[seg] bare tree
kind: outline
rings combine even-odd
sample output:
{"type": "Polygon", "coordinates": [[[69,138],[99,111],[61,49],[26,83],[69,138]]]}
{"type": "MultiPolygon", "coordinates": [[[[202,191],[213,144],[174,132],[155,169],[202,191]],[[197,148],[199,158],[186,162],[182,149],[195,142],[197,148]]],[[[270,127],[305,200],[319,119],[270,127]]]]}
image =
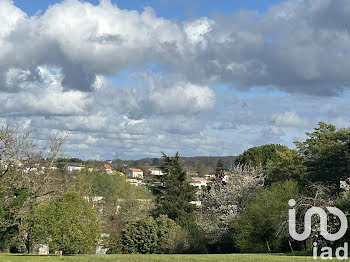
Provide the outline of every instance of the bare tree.
{"type": "Polygon", "coordinates": [[[7,125],[0,128],[0,168],[1,166],[0,181],[5,194],[3,205],[8,208],[11,214],[11,218],[5,221],[7,227],[16,226],[19,231],[18,237],[27,242],[27,248],[29,252],[30,242],[28,231],[31,222],[28,218],[38,204],[49,199],[53,195],[61,191],[62,187],[62,177],[55,166],[55,160],[60,153],[66,137],[53,136],[46,145],[40,146],[38,142],[30,138],[31,130],[26,128],[21,128],[18,126],[7,125]],[[25,193],[25,199],[18,205],[11,205],[20,190],[25,193]]]}
{"type": "MultiPolygon", "coordinates": [[[[312,207],[320,207],[327,211],[326,207],[335,205],[336,196],[332,192],[332,188],[324,183],[318,182],[316,183],[308,182],[307,189],[308,187],[308,195],[300,195],[296,202],[295,206],[293,207],[296,211],[297,216],[296,219],[296,227],[299,232],[302,232],[304,229],[304,217],[308,209],[312,207]]],[[[317,242],[319,246],[326,245],[326,240],[321,236],[320,231],[320,218],[317,216],[312,216],[312,221],[311,234],[308,241],[317,242]]],[[[281,220],[280,226],[276,233],[280,236],[287,237],[289,238],[289,245],[292,252],[293,252],[293,240],[289,235],[288,225],[289,223],[288,216],[286,213],[281,220]]],[[[328,218],[330,223],[327,223],[327,232],[333,233],[337,231],[340,223],[339,219],[334,216],[329,214],[328,218]]],[[[305,240],[303,244],[306,244],[305,240]]]]}

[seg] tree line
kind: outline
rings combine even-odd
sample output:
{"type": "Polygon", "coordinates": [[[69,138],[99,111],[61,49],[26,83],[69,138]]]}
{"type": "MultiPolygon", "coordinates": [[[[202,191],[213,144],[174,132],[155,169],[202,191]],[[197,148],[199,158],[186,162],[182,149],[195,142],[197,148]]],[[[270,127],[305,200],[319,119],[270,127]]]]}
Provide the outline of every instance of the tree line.
{"type": "MultiPolygon", "coordinates": [[[[297,227],[302,230],[304,213],[310,206],[337,206],[345,213],[350,213],[350,194],[348,190],[350,183],[350,128],[337,129],[334,125],[321,122],[312,132],[307,132],[305,141],[295,141],[295,150],[283,145],[271,144],[250,148],[237,157],[235,164],[228,168],[219,160],[215,168],[215,178],[199,190],[189,184],[188,176],[178,153],[174,156],[164,155],[158,163],[164,174],[161,178],[161,185],[156,187],[132,186],[119,171],[108,175],[102,170],[68,172],[62,168],[54,169],[58,159],[64,159],[60,151],[65,138],[55,136],[45,146],[30,139],[30,131],[11,126],[0,128],[0,160],[1,166],[0,183],[0,250],[16,252],[31,252],[39,245],[47,244],[52,252],[60,250],[67,254],[94,253],[97,245],[105,247],[108,253],[221,253],[244,252],[310,252],[314,241],[320,245],[337,246],[349,240],[349,233],[343,239],[330,243],[320,237],[317,217],[313,217],[314,221],[310,238],[301,242],[294,241],[288,234],[288,199],[296,199],[297,227]]],[[[329,232],[336,232],[340,222],[334,219],[329,222],[329,232]]]]}

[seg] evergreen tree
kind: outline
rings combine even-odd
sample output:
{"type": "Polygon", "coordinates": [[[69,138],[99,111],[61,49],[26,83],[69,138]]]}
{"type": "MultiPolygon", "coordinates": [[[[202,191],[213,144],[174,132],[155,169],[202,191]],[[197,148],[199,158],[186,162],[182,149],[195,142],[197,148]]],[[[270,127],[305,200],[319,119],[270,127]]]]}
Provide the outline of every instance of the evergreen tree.
{"type": "Polygon", "coordinates": [[[224,176],[224,170],[223,163],[222,159],[219,159],[217,162],[215,173],[215,175],[217,179],[217,180],[221,182],[223,180],[224,176]]]}
{"type": "Polygon", "coordinates": [[[167,215],[171,219],[177,222],[181,225],[187,225],[189,221],[193,221],[193,213],[195,206],[189,202],[195,200],[195,187],[191,186],[188,181],[186,172],[182,166],[180,162],[178,152],[174,157],[170,157],[163,153],[161,168],[164,174],[162,181],[164,185],[163,187],[159,189],[156,200],[156,208],[155,212],[156,216],[163,215],[167,215]]]}
{"type": "Polygon", "coordinates": [[[268,144],[266,145],[258,146],[250,148],[245,151],[240,155],[238,156],[236,160],[236,164],[250,164],[255,166],[259,166],[260,164],[264,169],[269,161],[274,161],[277,157],[277,151],[287,151],[288,147],[283,145],[277,144],[268,144]]]}
{"type": "Polygon", "coordinates": [[[333,125],[322,122],[319,122],[319,127],[315,128],[313,133],[306,133],[307,139],[303,142],[296,141],[295,143],[300,154],[303,156],[306,169],[304,177],[307,180],[325,182],[334,187],[335,192],[340,192],[340,184],[341,180],[345,180],[350,177],[350,128],[346,128],[338,129],[333,125]]]}

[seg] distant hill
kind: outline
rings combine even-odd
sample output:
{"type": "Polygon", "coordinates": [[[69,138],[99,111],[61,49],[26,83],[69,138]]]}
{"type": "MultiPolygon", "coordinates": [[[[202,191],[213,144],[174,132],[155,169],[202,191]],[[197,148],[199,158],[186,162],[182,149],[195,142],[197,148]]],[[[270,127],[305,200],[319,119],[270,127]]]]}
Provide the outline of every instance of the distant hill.
{"type": "MultiPolygon", "coordinates": [[[[181,160],[188,171],[197,171],[201,175],[214,172],[217,162],[220,158],[223,161],[225,169],[229,169],[231,165],[235,163],[236,156],[195,156],[193,157],[180,157],[180,161],[181,160]]],[[[112,166],[121,166],[125,168],[135,167],[136,168],[146,169],[149,167],[156,167],[160,165],[161,158],[145,158],[137,160],[123,160],[117,159],[112,161],[112,166]]]]}

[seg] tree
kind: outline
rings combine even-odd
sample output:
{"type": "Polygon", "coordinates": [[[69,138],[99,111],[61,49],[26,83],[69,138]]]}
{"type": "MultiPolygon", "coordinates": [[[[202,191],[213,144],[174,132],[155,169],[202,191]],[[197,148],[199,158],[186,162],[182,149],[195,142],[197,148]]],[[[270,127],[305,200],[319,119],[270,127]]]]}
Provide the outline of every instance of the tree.
{"type": "Polygon", "coordinates": [[[305,165],[306,166],[305,179],[313,181],[320,181],[325,183],[329,183],[333,186],[336,193],[340,192],[340,181],[345,180],[350,177],[350,128],[346,128],[338,129],[333,125],[322,122],[319,122],[319,126],[313,130],[316,130],[310,133],[308,132],[305,134],[309,137],[303,142],[295,141],[299,153],[303,156],[305,165]]]}
{"type": "Polygon", "coordinates": [[[224,176],[224,170],[223,163],[222,159],[219,159],[217,162],[217,163],[215,171],[215,175],[217,180],[221,182],[223,180],[224,176]]]}
{"type": "Polygon", "coordinates": [[[158,246],[158,230],[157,225],[155,221],[152,217],[149,217],[145,219],[138,219],[134,221],[127,224],[123,231],[122,239],[123,249],[123,253],[140,253],[144,254],[151,253],[156,253],[158,246]]]}
{"type": "Polygon", "coordinates": [[[33,225],[30,230],[33,238],[37,244],[48,244],[51,249],[56,250],[61,250],[66,254],[75,254],[90,253],[94,252],[97,244],[100,238],[100,227],[97,218],[96,212],[90,204],[76,193],[70,192],[53,198],[48,204],[43,204],[38,207],[31,219],[32,219],[33,225]]]}
{"type": "MultiPolygon", "coordinates": [[[[261,168],[248,165],[239,165],[234,167],[226,184],[222,184],[219,180],[214,182],[208,191],[203,192],[200,197],[201,205],[198,212],[196,222],[202,230],[206,238],[206,242],[211,245],[216,245],[217,242],[230,231],[230,226],[237,216],[241,214],[247,205],[255,195],[264,186],[264,176],[261,168]]],[[[232,241],[231,242],[231,246],[233,246],[232,241]]]]}
{"type": "Polygon", "coordinates": [[[164,215],[160,215],[157,219],[153,219],[153,217],[149,217],[145,219],[137,219],[132,222],[128,223],[123,231],[122,243],[124,252],[127,253],[167,253],[165,254],[174,253],[179,253],[184,249],[185,235],[184,230],[172,220],[164,215]]]}
{"type": "MultiPolygon", "coordinates": [[[[56,159],[61,152],[61,148],[65,138],[63,137],[53,136],[46,145],[41,146],[35,141],[30,138],[31,130],[22,128],[19,126],[7,125],[0,127],[0,180],[4,196],[4,200],[2,204],[5,211],[5,218],[4,225],[6,228],[5,234],[0,236],[0,240],[9,243],[8,237],[12,238],[11,242],[25,243],[28,252],[30,252],[31,242],[30,235],[28,230],[31,225],[26,218],[32,214],[36,206],[41,202],[46,201],[53,195],[62,191],[63,177],[53,167],[56,159]]],[[[8,249],[8,246],[3,247],[8,249]]]]}
{"type": "Polygon", "coordinates": [[[284,238],[278,235],[278,233],[282,224],[288,219],[288,212],[289,208],[288,201],[291,199],[298,199],[299,192],[297,182],[289,180],[291,181],[280,182],[272,184],[271,187],[267,188],[263,191],[257,194],[252,202],[247,208],[244,214],[239,217],[234,223],[234,232],[233,237],[236,245],[241,252],[278,252],[282,251],[282,245],[284,238]]]}
{"type": "Polygon", "coordinates": [[[266,184],[269,185],[274,182],[285,181],[291,179],[298,181],[300,181],[306,169],[303,162],[303,157],[295,150],[287,149],[282,151],[278,150],[276,152],[276,157],[272,160],[268,160],[265,168],[266,180],[266,184]]]}
{"type": "Polygon", "coordinates": [[[236,164],[250,164],[256,166],[262,165],[264,169],[268,161],[272,161],[276,159],[276,152],[279,151],[284,151],[288,150],[288,147],[283,145],[277,144],[266,144],[268,145],[264,145],[250,148],[237,157],[236,161],[235,159],[236,164]]]}
{"type": "Polygon", "coordinates": [[[189,184],[186,173],[180,162],[178,153],[173,157],[166,156],[163,152],[163,157],[162,161],[161,168],[164,174],[162,178],[162,182],[164,183],[164,187],[160,188],[159,192],[156,197],[156,205],[155,216],[166,215],[173,220],[177,221],[180,225],[184,225],[189,222],[193,221],[193,212],[195,207],[190,202],[196,199],[195,196],[196,189],[189,184]]]}
{"type": "Polygon", "coordinates": [[[150,192],[145,187],[141,186],[136,187],[130,184],[126,179],[124,175],[118,174],[107,174],[100,176],[98,172],[92,182],[92,191],[94,196],[104,196],[103,207],[103,212],[98,214],[101,223],[102,231],[109,235],[103,239],[103,245],[109,249],[108,253],[118,253],[122,252],[122,231],[127,223],[135,219],[143,219],[149,216],[154,206],[153,200],[154,198],[150,192]]]}
{"type": "Polygon", "coordinates": [[[172,220],[165,215],[161,215],[155,220],[157,224],[158,228],[158,244],[157,253],[163,253],[167,254],[176,253],[180,253],[185,249],[186,234],[184,230],[172,220]]]}

